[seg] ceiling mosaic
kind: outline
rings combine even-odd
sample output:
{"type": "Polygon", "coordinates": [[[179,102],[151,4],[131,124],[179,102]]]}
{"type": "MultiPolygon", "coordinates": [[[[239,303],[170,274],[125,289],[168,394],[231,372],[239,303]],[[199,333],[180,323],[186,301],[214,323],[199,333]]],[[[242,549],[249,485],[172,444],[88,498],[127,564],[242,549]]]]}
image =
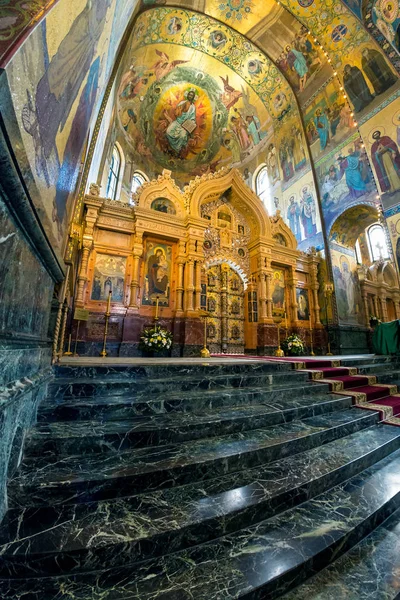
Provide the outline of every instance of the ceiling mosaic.
{"type": "Polygon", "coordinates": [[[191,177],[226,166],[240,167],[250,163],[254,157],[271,145],[271,138],[282,140],[289,135],[295,137],[303,148],[301,168],[307,164],[306,148],[296,101],[292,89],[275,64],[240,34],[204,15],[170,8],[156,8],[141,15],[137,20],[119,77],[117,91],[117,114],[119,133],[128,145],[135,162],[151,173],[168,167],[179,181],[187,182],[191,177]]]}

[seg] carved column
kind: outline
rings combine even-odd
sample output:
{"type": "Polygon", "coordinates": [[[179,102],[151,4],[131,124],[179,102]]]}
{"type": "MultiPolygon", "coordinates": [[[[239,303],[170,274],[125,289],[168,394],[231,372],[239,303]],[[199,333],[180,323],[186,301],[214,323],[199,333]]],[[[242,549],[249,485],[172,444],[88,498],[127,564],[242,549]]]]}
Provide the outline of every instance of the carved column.
{"type": "Polygon", "coordinates": [[[194,263],[193,259],[188,259],[186,263],[185,274],[185,312],[192,312],[194,309],[193,305],[194,279],[194,263]]]}
{"type": "Polygon", "coordinates": [[[53,361],[56,359],[59,345],[59,338],[62,319],[62,312],[64,301],[67,293],[69,282],[69,278],[70,266],[68,264],[65,278],[58,295],[59,305],[56,320],[52,350],[53,361]]]}
{"type": "Polygon", "coordinates": [[[78,278],[77,290],[76,299],[76,307],[84,307],[84,289],[87,278],[88,261],[92,245],[92,240],[84,240],[83,244],[82,252],[81,265],[78,278]]]}
{"type": "Polygon", "coordinates": [[[272,272],[267,272],[266,275],[266,300],[267,316],[268,318],[272,318],[272,288],[271,284],[272,278],[272,272]]]}
{"type": "Polygon", "coordinates": [[[228,268],[224,263],[221,267],[221,328],[221,332],[222,352],[226,353],[228,346],[229,337],[228,322],[228,268]]]}
{"type": "Polygon", "coordinates": [[[382,320],[387,323],[388,319],[387,306],[386,301],[386,297],[382,296],[380,298],[381,309],[382,311],[382,320]]]}
{"type": "Polygon", "coordinates": [[[377,316],[375,317],[380,318],[380,312],[378,306],[377,296],[374,294],[373,298],[373,302],[375,314],[374,316],[377,316]]]}
{"type": "Polygon", "coordinates": [[[362,287],[362,299],[364,308],[365,316],[365,320],[366,326],[369,326],[369,316],[368,297],[367,293],[362,287]]]}
{"type": "Polygon", "coordinates": [[[67,301],[64,302],[63,312],[63,316],[61,330],[60,342],[58,352],[61,356],[63,354],[65,337],[66,327],[69,308],[67,301]]]}
{"type": "Polygon", "coordinates": [[[318,295],[319,286],[318,279],[318,265],[316,255],[316,253],[312,253],[311,258],[310,275],[313,298],[314,317],[312,320],[313,326],[321,324],[320,317],[320,309],[318,295]]]}
{"type": "Polygon", "coordinates": [[[184,286],[184,264],[185,264],[184,260],[180,259],[178,263],[178,274],[177,289],[176,287],[177,292],[176,315],[183,313],[184,286]]]}
{"type": "Polygon", "coordinates": [[[289,291],[289,306],[290,310],[289,310],[287,315],[290,322],[297,321],[297,304],[296,293],[297,279],[295,276],[295,271],[294,267],[290,267],[290,274],[288,283],[289,291]]]}
{"type": "Polygon", "coordinates": [[[132,278],[130,288],[130,297],[129,308],[135,310],[139,309],[138,297],[138,293],[140,278],[140,259],[143,253],[143,249],[142,236],[136,236],[135,239],[133,249],[133,257],[132,278]]]}
{"type": "Polygon", "coordinates": [[[394,304],[395,312],[396,319],[400,319],[400,305],[399,300],[395,299],[393,299],[394,304]]]}
{"type": "Polygon", "coordinates": [[[201,309],[201,272],[202,264],[200,261],[196,261],[195,266],[195,310],[198,311],[201,309]]]}
{"type": "Polygon", "coordinates": [[[262,271],[259,276],[259,285],[258,283],[259,293],[260,316],[261,320],[265,320],[267,317],[267,291],[266,276],[262,271]]]}

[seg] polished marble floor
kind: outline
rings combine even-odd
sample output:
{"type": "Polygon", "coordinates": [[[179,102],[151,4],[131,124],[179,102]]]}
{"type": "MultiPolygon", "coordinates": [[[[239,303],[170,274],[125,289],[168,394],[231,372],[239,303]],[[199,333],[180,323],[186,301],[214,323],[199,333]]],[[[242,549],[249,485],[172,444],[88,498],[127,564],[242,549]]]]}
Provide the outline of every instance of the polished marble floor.
{"type": "MultiPolygon", "coordinates": [[[[165,365],[200,364],[217,364],[215,363],[227,364],[247,362],[255,362],[268,360],[268,356],[264,356],[257,358],[252,357],[250,358],[240,356],[234,357],[230,356],[228,357],[222,356],[214,356],[207,359],[183,357],[179,358],[165,357],[146,358],[140,357],[109,357],[104,358],[100,357],[74,356],[69,357],[63,356],[60,360],[60,364],[65,365],[95,366],[122,365],[148,365],[161,364],[165,365]]],[[[314,359],[323,360],[352,360],[372,358],[376,355],[372,354],[357,354],[356,355],[312,356],[302,356],[301,359],[310,360],[314,359]]],[[[276,362],[276,358],[272,357],[276,362]]]]}
{"type": "MultiPolygon", "coordinates": [[[[311,381],[309,371],[296,370],[289,361],[220,356],[209,358],[134,358],[66,357],[54,368],[55,378],[49,385],[48,397],[38,407],[38,425],[28,433],[24,459],[9,484],[9,510],[0,528],[0,600],[254,600],[397,600],[400,587],[395,574],[400,572],[400,428],[380,422],[380,412],[358,408],[346,390],[332,394],[326,381],[311,381]]],[[[360,375],[375,376],[380,384],[400,385],[400,363],[396,358],[365,355],[318,357],[318,361],[341,360],[341,370],[356,366],[360,375]]]]}

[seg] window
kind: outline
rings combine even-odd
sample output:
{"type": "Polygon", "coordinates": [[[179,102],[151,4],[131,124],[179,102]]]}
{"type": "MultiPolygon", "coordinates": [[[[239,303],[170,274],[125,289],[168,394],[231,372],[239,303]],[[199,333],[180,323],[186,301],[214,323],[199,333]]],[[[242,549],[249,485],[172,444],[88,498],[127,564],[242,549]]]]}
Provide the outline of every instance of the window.
{"type": "Polygon", "coordinates": [[[119,178],[120,174],[121,160],[121,156],[119,151],[116,145],[114,145],[111,160],[109,174],[107,182],[107,186],[106,197],[115,200],[116,196],[119,178]]]}
{"type": "Polygon", "coordinates": [[[260,170],[257,175],[255,184],[256,188],[256,192],[258,196],[264,204],[268,210],[270,210],[271,200],[271,192],[269,179],[268,174],[267,166],[263,166],[260,170]]]}
{"type": "Polygon", "coordinates": [[[389,253],[387,245],[385,233],[383,227],[377,223],[369,227],[367,234],[369,244],[369,248],[372,261],[376,261],[381,259],[385,259],[389,258],[389,253]]]}
{"type": "Polygon", "coordinates": [[[359,240],[358,238],[355,245],[355,252],[356,260],[357,264],[362,264],[361,251],[359,240]]]}
{"type": "Polygon", "coordinates": [[[146,182],[146,178],[140,173],[138,172],[134,172],[132,180],[131,193],[135,194],[141,185],[146,182]]]}

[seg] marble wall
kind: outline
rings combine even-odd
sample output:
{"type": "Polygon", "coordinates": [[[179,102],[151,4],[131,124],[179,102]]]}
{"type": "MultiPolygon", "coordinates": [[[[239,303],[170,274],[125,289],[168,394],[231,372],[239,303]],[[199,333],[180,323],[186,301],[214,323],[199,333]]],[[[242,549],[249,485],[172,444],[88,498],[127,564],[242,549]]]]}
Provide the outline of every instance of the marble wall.
{"type": "Polygon", "coordinates": [[[11,165],[6,160],[2,151],[0,158],[0,348],[0,520],[7,508],[7,480],[15,470],[19,463],[27,430],[35,420],[38,404],[45,395],[48,381],[51,375],[51,343],[47,336],[49,316],[54,280],[39,257],[29,236],[24,233],[22,225],[12,207],[18,206],[18,196],[11,192],[16,192],[11,165]]]}

